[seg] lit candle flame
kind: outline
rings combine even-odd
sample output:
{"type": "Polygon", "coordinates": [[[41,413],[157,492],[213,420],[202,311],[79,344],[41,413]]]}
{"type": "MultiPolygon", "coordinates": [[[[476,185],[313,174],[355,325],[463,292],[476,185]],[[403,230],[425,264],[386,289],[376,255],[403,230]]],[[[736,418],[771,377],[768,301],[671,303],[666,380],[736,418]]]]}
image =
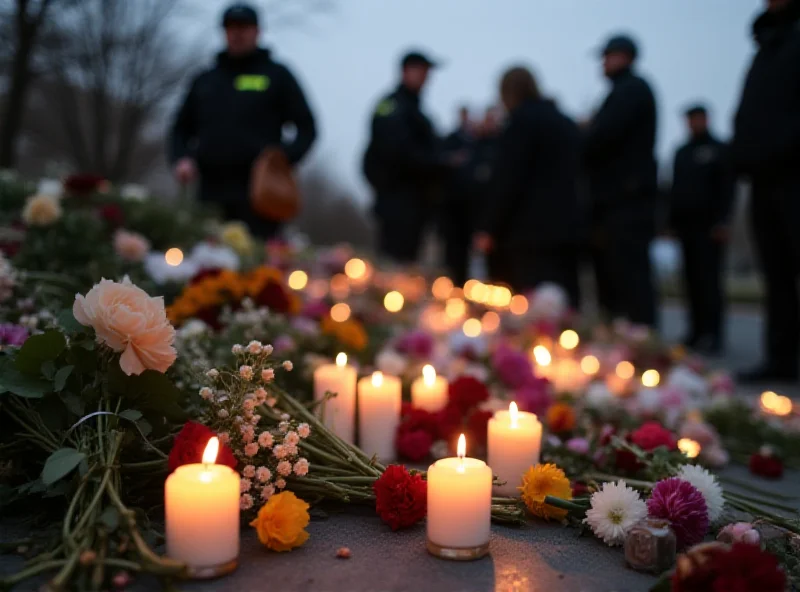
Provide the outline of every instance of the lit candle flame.
{"type": "Polygon", "coordinates": [[[579,335],[573,330],[569,329],[564,331],[560,336],[559,341],[559,345],[563,348],[569,350],[573,350],[579,345],[580,341],[579,335]]]}
{"type": "Polygon", "coordinates": [[[202,461],[204,465],[214,464],[216,460],[218,454],[219,448],[219,439],[215,436],[210,438],[204,451],[202,457],[202,461]]]}
{"type": "Polygon", "coordinates": [[[656,387],[660,382],[660,376],[659,371],[652,369],[645,371],[642,375],[642,382],[643,386],[648,387],[656,387]]]}
{"type": "Polygon", "coordinates": [[[535,360],[538,365],[543,366],[549,366],[552,360],[552,357],[549,351],[545,346],[541,345],[536,345],[533,350],[533,355],[535,360]]]}
{"type": "Polygon", "coordinates": [[[677,444],[679,449],[689,458],[696,458],[700,453],[701,449],[701,445],[697,441],[687,438],[681,438],[677,444]]]}
{"type": "Polygon", "coordinates": [[[457,455],[460,461],[459,471],[463,473],[464,467],[464,459],[466,455],[466,441],[465,436],[462,432],[459,437],[457,447],[457,455]]]}
{"type": "Polygon", "coordinates": [[[517,428],[518,426],[519,411],[516,403],[512,401],[509,406],[509,413],[511,425],[511,428],[517,428]]]}
{"type": "Polygon", "coordinates": [[[432,365],[428,364],[423,367],[422,371],[423,379],[425,385],[430,387],[434,385],[436,381],[436,370],[432,365]]]}
{"type": "Polygon", "coordinates": [[[379,371],[375,371],[372,375],[372,379],[371,379],[373,386],[378,387],[382,386],[384,378],[383,373],[379,371]]]}
{"type": "Polygon", "coordinates": [[[760,396],[760,401],[762,409],[767,412],[781,417],[791,415],[793,408],[793,404],[790,398],[783,396],[771,391],[766,391],[760,396]]]}
{"type": "Polygon", "coordinates": [[[347,355],[343,352],[341,352],[337,355],[336,360],[336,366],[341,368],[347,365],[348,360],[347,355]]]}

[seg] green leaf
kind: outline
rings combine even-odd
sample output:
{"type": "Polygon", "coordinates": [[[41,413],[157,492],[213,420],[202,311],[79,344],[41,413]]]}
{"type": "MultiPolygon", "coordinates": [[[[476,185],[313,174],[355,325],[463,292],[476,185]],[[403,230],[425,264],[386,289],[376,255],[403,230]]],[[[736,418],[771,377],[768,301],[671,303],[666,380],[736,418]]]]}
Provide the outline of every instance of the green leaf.
{"type": "Polygon", "coordinates": [[[186,414],[178,403],[183,395],[182,391],[175,386],[165,374],[152,370],[147,370],[141,374],[128,376],[121,369],[117,363],[113,363],[109,366],[108,381],[108,388],[111,393],[122,397],[131,407],[146,411],[152,411],[163,417],[176,422],[185,421],[186,414]]]}
{"type": "Polygon", "coordinates": [[[66,339],[60,331],[51,330],[42,334],[29,337],[17,353],[15,360],[16,368],[22,373],[34,376],[40,375],[43,363],[57,359],[66,347],[66,339]]]}
{"type": "Polygon", "coordinates": [[[55,373],[55,363],[51,360],[47,360],[41,364],[41,373],[47,380],[52,380],[55,373]]]}
{"type": "Polygon", "coordinates": [[[101,514],[98,519],[98,521],[107,527],[109,531],[113,532],[118,528],[119,524],[119,514],[116,508],[112,506],[107,506],[101,514]]]}
{"type": "Polygon", "coordinates": [[[9,392],[21,397],[30,398],[40,398],[53,391],[52,384],[44,379],[25,375],[20,373],[16,368],[13,361],[9,358],[0,358],[0,393],[9,392]]]}
{"type": "Polygon", "coordinates": [[[85,454],[73,448],[62,448],[51,454],[46,461],[41,476],[42,480],[45,485],[49,486],[66,476],[80,464],[86,458],[85,454]]]}
{"type": "Polygon", "coordinates": [[[57,371],[53,380],[54,384],[54,388],[56,392],[61,392],[66,385],[66,381],[72,372],[75,367],[71,365],[69,365],[61,368],[57,371]]]}
{"type": "Polygon", "coordinates": [[[57,319],[58,324],[66,331],[70,333],[86,332],[88,328],[80,324],[75,318],[72,309],[65,309],[58,314],[57,319]]]}
{"type": "MultiPolygon", "coordinates": [[[[95,374],[97,367],[97,359],[96,352],[90,349],[84,348],[81,343],[78,347],[71,347],[66,356],[66,359],[69,364],[74,365],[77,371],[82,374],[95,374]]],[[[86,342],[91,344],[93,342],[86,342]]]]}
{"type": "Polygon", "coordinates": [[[129,409],[123,411],[119,413],[119,417],[135,422],[139,421],[142,417],[142,413],[136,410],[129,409]]]}

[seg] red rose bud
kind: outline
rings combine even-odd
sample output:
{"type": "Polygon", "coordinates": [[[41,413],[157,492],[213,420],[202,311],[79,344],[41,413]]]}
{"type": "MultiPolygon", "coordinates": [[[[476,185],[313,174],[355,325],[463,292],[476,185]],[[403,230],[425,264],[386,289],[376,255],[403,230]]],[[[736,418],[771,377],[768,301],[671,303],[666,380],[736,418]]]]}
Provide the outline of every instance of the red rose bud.
{"type": "Polygon", "coordinates": [[[380,518],[394,530],[410,527],[420,521],[426,516],[427,508],[427,483],[418,474],[412,475],[402,465],[389,465],[381,477],[377,479],[373,486],[376,498],[376,511],[380,518]]]}
{"type": "MultiPolygon", "coordinates": [[[[210,438],[216,435],[211,429],[204,425],[193,421],[188,421],[176,436],[171,450],[169,454],[168,465],[170,472],[183,465],[202,462],[202,456],[210,438]]],[[[221,443],[215,464],[225,465],[235,469],[238,463],[231,450],[228,446],[221,443]]]]}
{"type": "Polygon", "coordinates": [[[770,479],[779,479],[783,476],[784,468],[782,460],[769,450],[763,450],[752,455],[749,461],[749,470],[755,475],[770,479]]]}
{"type": "Polygon", "coordinates": [[[630,441],[644,451],[650,452],[661,446],[671,449],[675,449],[677,442],[674,434],[670,431],[664,428],[656,421],[649,421],[630,434],[630,441]]]}
{"type": "Polygon", "coordinates": [[[449,388],[449,405],[456,407],[464,414],[481,403],[489,399],[489,392],[486,386],[482,382],[471,376],[463,376],[450,383],[449,388]]]}

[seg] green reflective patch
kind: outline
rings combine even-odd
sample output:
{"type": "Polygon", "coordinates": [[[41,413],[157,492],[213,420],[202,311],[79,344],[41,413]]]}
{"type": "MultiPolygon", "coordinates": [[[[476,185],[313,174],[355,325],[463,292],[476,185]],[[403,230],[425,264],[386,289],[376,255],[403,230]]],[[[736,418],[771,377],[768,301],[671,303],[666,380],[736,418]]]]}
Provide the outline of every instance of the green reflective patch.
{"type": "Polygon", "coordinates": [[[396,109],[396,101],[393,99],[386,99],[380,102],[377,107],[375,112],[377,116],[384,117],[392,114],[396,109]]]}
{"type": "Polygon", "coordinates": [[[236,90],[241,91],[249,91],[262,92],[266,91],[270,84],[270,78],[265,75],[247,75],[243,74],[236,77],[234,82],[236,90]]]}

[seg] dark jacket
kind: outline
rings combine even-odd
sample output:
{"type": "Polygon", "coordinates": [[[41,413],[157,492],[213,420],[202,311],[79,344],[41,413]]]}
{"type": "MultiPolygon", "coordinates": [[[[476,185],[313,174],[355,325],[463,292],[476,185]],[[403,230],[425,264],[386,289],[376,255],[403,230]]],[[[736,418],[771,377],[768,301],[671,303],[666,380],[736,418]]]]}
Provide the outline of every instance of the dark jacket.
{"type": "Polygon", "coordinates": [[[734,199],[735,185],[731,167],[728,147],[708,133],[691,140],[677,151],[674,162],[673,181],[670,193],[670,211],[673,224],[686,220],[711,226],[727,221],[734,199]]]}
{"type": "Polygon", "coordinates": [[[656,126],[656,103],[652,90],[646,81],[629,70],[624,70],[612,79],[612,89],[586,131],[584,138],[584,159],[593,202],[608,207],[624,206],[650,198],[654,198],[657,191],[657,168],[655,156],[656,126]]]}
{"type": "Polygon", "coordinates": [[[420,109],[419,96],[402,86],[381,100],[374,111],[371,123],[371,136],[363,161],[364,174],[378,194],[389,192],[402,193],[413,192],[418,199],[429,197],[434,183],[441,179],[446,166],[442,145],[430,121],[420,109]]]}
{"type": "Polygon", "coordinates": [[[316,137],[315,123],[306,99],[296,79],[286,67],[272,60],[268,50],[259,49],[248,57],[234,58],[223,52],[219,54],[216,65],[195,78],[173,125],[170,149],[171,161],[187,156],[195,159],[203,176],[225,176],[246,174],[255,158],[266,146],[281,146],[292,164],[298,163],[309,150],[316,137]],[[287,144],[282,139],[282,128],[287,122],[296,125],[295,139],[287,144]]]}
{"type": "Polygon", "coordinates": [[[445,200],[452,203],[459,203],[464,204],[471,201],[473,188],[473,160],[480,140],[468,131],[459,128],[444,138],[441,149],[451,154],[461,152],[466,155],[465,161],[459,166],[454,168],[446,180],[445,187],[445,200]]]}
{"type": "Polygon", "coordinates": [[[512,111],[498,143],[491,188],[484,207],[484,216],[478,222],[480,228],[491,235],[499,246],[552,247],[577,243],[582,237],[576,185],[580,158],[580,138],[577,126],[557,109],[554,103],[546,100],[528,100],[512,111]]]}
{"type": "Polygon", "coordinates": [[[747,76],[735,122],[735,129],[732,147],[734,162],[737,172],[748,175],[783,175],[791,172],[798,173],[800,161],[800,2],[794,0],[783,12],[762,14],[754,23],[753,30],[759,49],[747,76]]]}

